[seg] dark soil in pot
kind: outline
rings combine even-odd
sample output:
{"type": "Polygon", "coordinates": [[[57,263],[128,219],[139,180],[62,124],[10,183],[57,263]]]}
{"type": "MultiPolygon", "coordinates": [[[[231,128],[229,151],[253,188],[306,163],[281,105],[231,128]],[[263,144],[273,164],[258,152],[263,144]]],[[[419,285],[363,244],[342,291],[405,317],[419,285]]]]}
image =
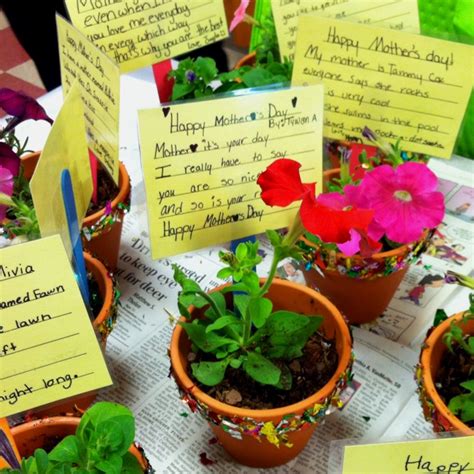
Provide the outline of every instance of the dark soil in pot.
{"type": "MultiPolygon", "coordinates": [[[[196,382],[200,389],[204,391],[210,396],[221,402],[238,407],[258,410],[263,409],[272,409],[291,405],[307,398],[323,387],[330,379],[336,371],[338,363],[338,355],[333,341],[326,338],[317,332],[310,337],[303,351],[303,356],[288,363],[272,361],[282,369],[286,365],[291,373],[292,379],[292,386],[290,390],[282,390],[269,385],[262,385],[252,379],[241,369],[236,370],[229,366],[226,372],[226,376],[221,383],[213,387],[206,386],[196,382]]],[[[194,363],[205,359],[205,353],[189,354],[194,363]]],[[[191,366],[189,366],[189,376],[194,379],[191,372],[191,366]]]]}
{"type": "MultiPolygon", "coordinates": [[[[469,355],[466,351],[462,350],[457,344],[453,344],[453,348],[454,352],[446,351],[439,367],[435,384],[438,393],[442,398],[447,406],[450,400],[456,396],[469,393],[468,390],[462,388],[460,384],[474,378],[474,356],[469,355]]],[[[474,428],[474,421],[469,422],[464,423],[471,428],[474,428]]],[[[470,335],[465,336],[466,343],[470,335]]]]}
{"type": "Polygon", "coordinates": [[[112,201],[119,193],[119,187],[115,183],[108,173],[103,169],[100,165],[98,168],[97,182],[98,181],[97,199],[97,203],[95,203],[91,200],[88,209],[86,213],[87,216],[91,215],[105,208],[108,201],[112,201]]]}

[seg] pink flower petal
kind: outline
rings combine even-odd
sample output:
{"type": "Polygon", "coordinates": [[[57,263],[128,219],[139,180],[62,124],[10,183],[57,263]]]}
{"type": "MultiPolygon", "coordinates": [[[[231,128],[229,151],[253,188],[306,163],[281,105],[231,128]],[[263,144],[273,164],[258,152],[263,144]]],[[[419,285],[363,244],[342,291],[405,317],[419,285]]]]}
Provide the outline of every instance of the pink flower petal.
{"type": "Polygon", "coordinates": [[[18,118],[21,121],[30,119],[37,120],[45,120],[52,124],[53,122],[46,113],[43,107],[34,99],[21,92],[18,92],[8,88],[0,88],[0,107],[8,114],[18,118]]]}
{"type": "Polygon", "coordinates": [[[330,192],[321,194],[317,198],[318,203],[331,208],[341,210],[350,204],[349,203],[346,196],[336,192],[330,192]]]}
{"type": "Polygon", "coordinates": [[[355,255],[358,251],[359,253],[360,247],[361,235],[355,229],[351,229],[349,233],[350,233],[350,238],[347,242],[337,244],[340,251],[345,255],[349,257],[355,255]]]}
{"type": "Polygon", "coordinates": [[[239,6],[234,13],[234,16],[230,25],[229,30],[231,32],[242,22],[244,18],[246,13],[246,9],[248,8],[250,1],[251,0],[242,0],[239,6]]]}
{"type": "Polygon", "coordinates": [[[0,192],[9,196],[12,196],[14,187],[14,182],[12,173],[9,170],[5,168],[0,167],[0,192]]]}
{"type": "Polygon", "coordinates": [[[4,168],[8,170],[13,176],[17,176],[19,171],[20,165],[20,159],[8,144],[0,142],[0,168],[4,168]]]}

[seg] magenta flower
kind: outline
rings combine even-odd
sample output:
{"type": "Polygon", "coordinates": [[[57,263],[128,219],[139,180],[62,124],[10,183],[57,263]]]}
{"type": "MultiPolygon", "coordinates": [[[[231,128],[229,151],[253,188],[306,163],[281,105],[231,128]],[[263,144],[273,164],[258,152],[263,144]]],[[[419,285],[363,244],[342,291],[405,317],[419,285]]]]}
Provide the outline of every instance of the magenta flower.
{"type": "Polygon", "coordinates": [[[436,191],[438,183],[437,177],[424,163],[408,162],[393,168],[388,165],[379,166],[369,172],[367,172],[360,186],[359,199],[363,199],[367,204],[369,208],[375,211],[374,220],[384,231],[388,239],[400,243],[409,243],[419,239],[425,229],[436,227],[442,220],[445,210],[443,193],[436,191]]]}
{"type": "MultiPolygon", "coordinates": [[[[13,195],[14,187],[14,179],[18,174],[20,166],[20,160],[10,147],[9,145],[0,142],[0,192],[10,197],[13,195]]],[[[4,205],[0,205],[0,222],[5,218],[8,206],[4,205]]]]}
{"type": "Polygon", "coordinates": [[[241,0],[241,2],[239,6],[234,13],[234,16],[230,25],[229,30],[231,32],[242,22],[246,14],[246,10],[249,6],[250,0],[241,0]]]}
{"type": "MultiPolygon", "coordinates": [[[[20,92],[18,92],[8,88],[0,88],[0,106],[6,113],[15,117],[11,122],[15,122],[15,125],[25,120],[31,119],[34,120],[43,120],[47,121],[51,124],[53,123],[52,119],[48,116],[42,106],[34,99],[20,92]]],[[[7,125],[7,130],[14,127],[7,125]]]]}

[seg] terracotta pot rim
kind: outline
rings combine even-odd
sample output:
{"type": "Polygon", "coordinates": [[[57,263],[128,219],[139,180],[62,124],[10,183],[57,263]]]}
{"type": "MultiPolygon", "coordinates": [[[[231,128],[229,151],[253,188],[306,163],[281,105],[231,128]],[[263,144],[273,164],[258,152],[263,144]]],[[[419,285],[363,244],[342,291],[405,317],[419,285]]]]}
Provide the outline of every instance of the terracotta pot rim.
{"type": "Polygon", "coordinates": [[[96,330],[109,316],[109,311],[113,303],[114,295],[114,291],[112,278],[108,275],[110,274],[102,262],[88,253],[84,251],[84,257],[86,262],[86,266],[89,265],[96,268],[99,272],[104,282],[105,293],[102,297],[103,299],[103,303],[101,309],[99,313],[95,318],[93,322],[93,326],[96,330]]]}
{"type": "Polygon", "coordinates": [[[437,409],[441,412],[443,417],[447,419],[455,429],[470,435],[474,434],[474,430],[470,428],[451,412],[436,390],[431,369],[431,355],[433,348],[435,342],[441,338],[449,329],[451,322],[456,321],[460,321],[465,313],[465,310],[450,317],[434,328],[429,336],[424,343],[420,358],[422,374],[422,382],[429,396],[437,409]]]}
{"type": "MultiPolygon", "coordinates": [[[[11,432],[13,436],[23,434],[40,427],[44,425],[62,427],[60,426],[76,427],[80,424],[81,418],[68,416],[53,416],[27,422],[21,424],[11,428],[11,432]]],[[[147,467],[148,462],[144,456],[133,443],[129,449],[129,450],[137,459],[144,471],[147,467]]]]}
{"type": "MultiPolygon", "coordinates": [[[[124,202],[129,194],[131,187],[130,182],[130,178],[123,163],[119,163],[119,192],[111,202],[111,206],[113,211],[115,211],[119,203],[124,202]]],[[[83,226],[89,226],[93,224],[101,218],[105,213],[105,207],[100,210],[92,214],[86,216],[83,221],[83,226]]]]}
{"type": "MultiPolygon", "coordinates": [[[[322,305],[326,307],[332,315],[342,334],[342,354],[338,354],[339,358],[338,366],[330,379],[322,388],[312,395],[296,403],[282,407],[271,409],[255,410],[236,407],[220,402],[199,389],[188,375],[179,358],[179,341],[182,336],[187,337],[184,329],[177,324],[173,331],[170,347],[170,355],[173,373],[183,387],[206,405],[227,416],[236,416],[269,420],[282,417],[290,413],[300,414],[310,407],[327,398],[333,391],[337,382],[350,363],[352,351],[352,338],[348,327],[343,317],[337,308],[326,298],[308,287],[280,279],[275,279],[272,284],[290,287],[296,287],[316,300],[322,305]]],[[[215,291],[230,284],[225,284],[215,289],[215,291]]],[[[179,321],[187,321],[182,316],[179,321]]]]}
{"type": "Polygon", "coordinates": [[[250,63],[254,62],[254,58],[256,58],[256,53],[257,52],[253,51],[248,53],[238,60],[234,67],[234,70],[246,65],[251,65],[248,63],[250,63]]]}

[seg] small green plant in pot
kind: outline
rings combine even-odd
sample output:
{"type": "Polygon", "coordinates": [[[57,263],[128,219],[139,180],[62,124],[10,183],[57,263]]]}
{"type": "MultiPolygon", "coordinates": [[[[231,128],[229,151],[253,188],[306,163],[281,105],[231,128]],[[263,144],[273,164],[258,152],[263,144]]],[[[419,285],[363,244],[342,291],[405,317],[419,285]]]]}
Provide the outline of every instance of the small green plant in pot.
{"type": "MultiPolygon", "coordinates": [[[[304,231],[299,212],[289,232],[284,236],[272,230],[266,231],[273,248],[273,258],[267,279],[259,278],[255,270],[261,259],[258,253],[258,243],[247,242],[239,244],[235,252],[221,252],[220,257],[225,267],[219,271],[218,277],[233,281],[207,293],[175,265],[175,279],[181,287],[177,305],[182,316],[173,334],[170,351],[173,374],[180,388],[183,401],[206,418],[225,449],[241,463],[257,467],[272,467],[287,462],[303,449],[314,429],[327,413],[330,406],[338,404],[338,395],[350,377],[351,357],[351,337],[346,323],[336,308],[326,299],[307,287],[275,278],[279,264],[286,258],[301,259],[301,251],[295,243],[304,231]]],[[[275,194],[285,201],[314,192],[314,184],[303,184],[298,188],[275,189],[271,172],[258,179],[264,195],[275,194]]],[[[349,233],[345,210],[335,214],[334,226],[344,235],[349,233]]],[[[288,160],[282,165],[296,166],[288,160]]]]}
{"type": "MultiPolygon", "coordinates": [[[[128,408],[114,403],[106,402],[99,402],[87,410],[81,419],[73,418],[60,418],[66,426],[65,432],[70,431],[76,419],[78,424],[74,434],[66,435],[48,454],[43,448],[37,448],[32,456],[23,458],[18,465],[0,470],[1,474],[54,474],[58,473],[97,474],[103,473],[110,474],[140,474],[153,472],[144,458],[136,448],[130,449],[134,440],[135,432],[135,421],[133,415],[128,408]]],[[[50,424],[55,418],[48,419],[42,420],[32,422],[31,433],[21,426],[12,429],[12,434],[21,451],[24,447],[28,448],[28,443],[35,444],[39,438],[50,442],[54,437],[47,433],[48,428],[54,427],[56,431],[49,430],[59,437],[60,427],[50,424]]],[[[5,459],[12,459],[11,455],[5,459]]]]}

